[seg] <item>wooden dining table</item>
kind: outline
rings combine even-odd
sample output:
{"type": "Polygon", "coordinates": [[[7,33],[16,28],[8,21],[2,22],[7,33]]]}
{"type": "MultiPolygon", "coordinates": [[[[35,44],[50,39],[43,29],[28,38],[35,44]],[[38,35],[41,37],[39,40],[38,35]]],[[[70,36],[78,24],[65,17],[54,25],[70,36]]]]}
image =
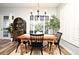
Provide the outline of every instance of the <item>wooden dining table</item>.
{"type": "MultiPolygon", "coordinates": [[[[30,34],[24,34],[17,37],[18,38],[21,40],[20,48],[21,52],[20,54],[22,55],[28,50],[24,47],[26,46],[22,43],[25,41],[30,41],[30,34]]],[[[54,42],[56,41],[57,37],[55,35],[45,34],[44,33],[44,37],[43,41],[52,42],[52,46],[54,46],[54,42]]],[[[52,50],[54,54],[54,49],[52,49],[52,50]]]]}

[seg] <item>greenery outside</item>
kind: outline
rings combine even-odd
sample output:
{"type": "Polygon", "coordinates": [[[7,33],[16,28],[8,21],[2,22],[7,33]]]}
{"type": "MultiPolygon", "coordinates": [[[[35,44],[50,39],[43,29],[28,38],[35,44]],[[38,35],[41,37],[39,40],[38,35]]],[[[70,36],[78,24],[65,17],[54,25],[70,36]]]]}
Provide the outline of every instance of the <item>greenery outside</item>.
{"type": "Polygon", "coordinates": [[[37,31],[41,32],[43,28],[44,27],[40,24],[36,24],[35,27],[35,32],[39,32],[37,31]]]}
{"type": "Polygon", "coordinates": [[[7,31],[8,29],[8,31],[11,35],[12,38],[13,28],[13,24],[12,23],[10,24],[9,25],[6,29],[7,31]]]}
{"type": "Polygon", "coordinates": [[[52,16],[50,17],[52,17],[48,23],[47,21],[45,26],[50,29],[52,29],[53,33],[53,34],[57,32],[60,28],[60,20],[54,15],[52,16]]]}

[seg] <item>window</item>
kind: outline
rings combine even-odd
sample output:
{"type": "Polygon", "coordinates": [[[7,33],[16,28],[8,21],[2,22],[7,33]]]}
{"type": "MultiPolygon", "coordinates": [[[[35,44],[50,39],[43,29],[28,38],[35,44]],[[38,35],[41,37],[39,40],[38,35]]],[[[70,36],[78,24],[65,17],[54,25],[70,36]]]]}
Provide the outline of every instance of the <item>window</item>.
{"type": "MultiPolygon", "coordinates": [[[[49,21],[49,16],[47,15],[38,15],[40,16],[36,15],[31,15],[30,18],[31,23],[30,21],[30,33],[36,33],[36,27],[35,29],[36,24],[39,24],[38,23],[42,25],[42,27],[41,31],[44,33],[48,34],[48,28],[45,27],[45,23],[44,20],[47,21],[49,21]],[[31,21],[31,20],[34,20],[35,18],[35,21],[31,21]]],[[[39,27],[40,26],[38,26],[38,27],[39,27]]]]}
{"type": "Polygon", "coordinates": [[[40,21],[44,21],[44,16],[41,15],[40,17],[40,21]]]}
{"type": "Polygon", "coordinates": [[[8,37],[8,30],[7,32],[6,28],[3,28],[3,37],[8,37]]]}
{"type": "Polygon", "coordinates": [[[33,30],[33,24],[30,24],[30,30],[33,30]]]}
{"type": "Polygon", "coordinates": [[[30,34],[33,34],[33,30],[30,30],[30,34]]]}
{"type": "Polygon", "coordinates": [[[6,28],[9,26],[9,16],[3,16],[3,37],[8,37],[9,36],[8,31],[6,28]]]}
{"type": "Polygon", "coordinates": [[[49,34],[48,33],[49,28],[46,26],[46,22],[50,21],[49,20],[49,16],[45,16],[45,34],[49,34]]]}
{"type": "Polygon", "coordinates": [[[34,20],[34,16],[32,14],[30,17],[30,20],[34,20]]]}
{"type": "Polygon", "coordinates": [[[45,27],[45,34],[48,34],[48,29],[49,28],[45,27]]]}
{"type": "Polygon", "coordinates": [[[49,16],[45,16],[45,21],[49,21],[49,16]]]}
{"type": "Polygon", "coordinates": [[[38,15],[35,15],[35,21],[39,20],[38,17],[38,15]]]}
{"type": "Polygon", "coordinates": [[[4,20],[7,19],[9,19],[9,16],[4,16],[4,20]]]}
{"type": "Polygon", "coordinates": [[[34,23],[30,23],[30,34],[34,33],[34,23]]]}

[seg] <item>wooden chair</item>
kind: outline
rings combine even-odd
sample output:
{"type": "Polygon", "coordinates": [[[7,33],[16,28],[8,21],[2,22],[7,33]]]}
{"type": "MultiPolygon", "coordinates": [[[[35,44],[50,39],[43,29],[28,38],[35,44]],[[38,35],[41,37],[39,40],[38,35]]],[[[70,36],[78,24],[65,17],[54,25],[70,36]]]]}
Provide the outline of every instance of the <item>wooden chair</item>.
{"type": "MultiPolygon", "coordinates": [[[[54,41],[54,43],[57,49],[58,46],[58,48],[61,56],[61,54],[60,43],[60,41],[62,34],[61,32],[57,32],[56,34],[57,38],[55,43],[54,41]]],[[[49,52],[51,50],[52,42],[48,42],[48,46],[50,44],[49,48],[49,52]]]]}
{"type": "Polygon", "coordinates": [[[61,55],[60,43],[60,41],[62,34],[61,32],[57,32],[56,37],[57,35],[57,42],[53,43],[57,46],[55,47],[58,47],[60,54],[61,55]]]}
{"type": "MultiPolygon", "coordinates": [[[[26,33],[26,21],[21,18],[22,17],[18,17],[14,19],[13,24],[13,41],[16,41],[17,42],[16,51],[15,51],[16,53],[21,42],[19,38],[18,40],[17,37],[21,35],[26,33]]],[[[26,45],[27,41],[22,42],[26,45]]]]}
{"type": "Polygon", "coordinates": [[[30,43],[31,49],[31,51],[30,56],[32,53],[33,49],[40,49],[41,51],[42,56],[43,54],[43,44],[44,34],[30,34],[30,38],[31,36],[30,41],[31,45],[30,43]]]}

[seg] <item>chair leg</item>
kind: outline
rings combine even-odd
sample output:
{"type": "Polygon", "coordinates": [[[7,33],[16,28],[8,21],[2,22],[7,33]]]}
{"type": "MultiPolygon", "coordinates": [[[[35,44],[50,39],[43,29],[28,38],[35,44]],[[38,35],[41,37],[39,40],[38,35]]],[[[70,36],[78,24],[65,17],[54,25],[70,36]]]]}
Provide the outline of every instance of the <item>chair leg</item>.
{"type": "Polygon", "coordinates": [[[33,48],[31,48],[30,56],[31,55],[32,55],[33,48]]]}
{"type": "Polygon", "coordinates": [[[16,53],[20,44],[20,42],[18,42],[16,49],[17,50],[15,51],[16,53]]]}
{"type": "Polygon", "coordinates": [[[55,49],[57,49],[57,47],[59,46],[55,45],[55,49]]]}
{"type": "Polygon", "coordinates": [[[51,52],[51,49],[52,43],[50,42],[49,52],[50,50],[51,52]]]}
{"type": "Polygon", "coordinates": [[[28,40],[28,46],[30,46],[30,42],[28,40]]]}
{"type": "Polygon", "coordinates": [[[41,53],[43,56],[43,49],[41,47],[41,53]]]}
{"type": "Polygon", "coordinates": [[[24,43],[26,48],[27,48],[27,43],[24,43]]]}
{"type": "Polygon", "coordinates": [[[61,56],[61,50],[59,44],[58,47],[60,54],[61,56]]]}
{"type": "MultiPolygon", "coordinates": [[[[27,50],[27,43],[25,43],[25,49],[27,50]]],[[[27,53],[27,51],[25,52],[27,53]]]]}
{"type": "Polygon", "coordinates": [[[48,41],[47,48],[49,47],[49,43],[48,41]]]}

